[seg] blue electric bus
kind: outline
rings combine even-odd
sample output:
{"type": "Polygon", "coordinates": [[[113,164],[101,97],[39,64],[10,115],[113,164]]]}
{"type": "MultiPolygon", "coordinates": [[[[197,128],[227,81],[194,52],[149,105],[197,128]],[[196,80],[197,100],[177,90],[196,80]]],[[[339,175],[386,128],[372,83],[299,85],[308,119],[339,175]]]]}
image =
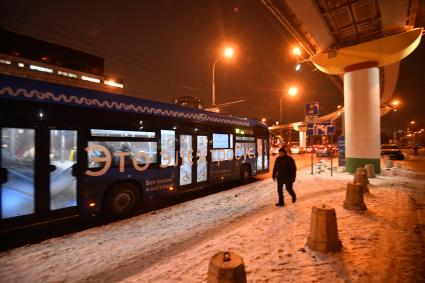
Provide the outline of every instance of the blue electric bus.
{"type": "Polygon", "coordinates": [[[266,125],[259,121],[126,96],[106,93],[101,91],[11,75],[2,73],[0,79],[0,230],[8,230],[18,226],[30,225],[76,215],[107,213],[114,216],[125,217],[135,209],[152,201],[174,197],[178,194],[199,190],[236,179],[246,182],[251,176],[266,172],[269,168],[268,131],[266,125]]]}

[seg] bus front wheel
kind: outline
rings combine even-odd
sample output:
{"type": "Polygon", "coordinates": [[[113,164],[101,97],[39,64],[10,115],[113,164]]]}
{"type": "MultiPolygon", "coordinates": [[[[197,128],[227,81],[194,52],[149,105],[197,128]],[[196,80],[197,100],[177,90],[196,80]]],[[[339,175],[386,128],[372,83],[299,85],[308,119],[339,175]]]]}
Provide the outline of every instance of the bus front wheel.
{"type": "Polygon", "coordinates": [[[245,184],[249,182],[251,179],[251,171],[249,167],[250,166],[242,166],[240,170],[240,179],[241,183],[245,184]]]}
{"type": "Polygon", "coordinates": [[[134,211],[140,202],[140,193],[139,189],[135,184],[129,183],[121,183],[116,185],[109,191],[105,201],[105,207],[106,211],[110,216],[115,217],[123,217],[127,216],[134,211]]]}

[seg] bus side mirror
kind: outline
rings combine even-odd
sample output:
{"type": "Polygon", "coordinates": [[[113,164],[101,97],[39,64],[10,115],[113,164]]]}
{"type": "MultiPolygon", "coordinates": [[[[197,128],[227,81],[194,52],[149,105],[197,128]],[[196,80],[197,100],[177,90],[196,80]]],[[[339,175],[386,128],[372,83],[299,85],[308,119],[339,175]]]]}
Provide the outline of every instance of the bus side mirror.
{"type": "Polygon", "coordinates": [[[71,168],[71,172],[72,176],[77,177],[78,175],[78,167],[77,163],[74,163],[71,168]]]}
{"type": "Polygon", "coordinates": [[[2,184],[7,183],[8,179],[8,170],[5,168],[0,168],[0,184],[2,184]]]}
{"type": "Polygon", "coordinates": [[[49,172],[53,172],[58,168],[54,165],[50,164],[49,167],[49,172]]]}

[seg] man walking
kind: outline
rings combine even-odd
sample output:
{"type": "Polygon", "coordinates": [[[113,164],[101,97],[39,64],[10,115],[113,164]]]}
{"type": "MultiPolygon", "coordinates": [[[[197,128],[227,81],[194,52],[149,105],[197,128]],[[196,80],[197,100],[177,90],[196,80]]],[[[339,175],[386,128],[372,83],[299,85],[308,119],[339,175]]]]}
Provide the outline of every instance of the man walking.
{"type": "Polygon", "coordinates": [[[279,148],[279,156],[276,158],[273,170],[273,181],[277,181],[277,188],[279,199],[278,203],[275,204],[278,206],[284,206],[283,187],[284,184],[286,189],[292,198],[292,202],[295,203],[296,201],[296,195],[293,189],[293,184],[296,178],[296,170],[297,170],[295,162],[292,157],[287,155],[284,147],[279,148]]]}

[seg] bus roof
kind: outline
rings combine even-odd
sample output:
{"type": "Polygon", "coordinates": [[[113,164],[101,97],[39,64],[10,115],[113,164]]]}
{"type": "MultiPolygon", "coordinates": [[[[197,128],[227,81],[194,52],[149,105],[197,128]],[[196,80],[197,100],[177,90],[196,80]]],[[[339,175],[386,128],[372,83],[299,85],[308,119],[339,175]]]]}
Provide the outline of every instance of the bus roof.
{"type": "Polygon", "coordinates": [[[176,118],[190,120],[196,122],[206,122],[223,124],[243,127],[256,126],[267,127],[264,123],[256,120],[238,117],[230,115],[195,109],[167,103],[159,102],[122,95],[111,94],[94,90],[65,85],[57,84],[49,82],[0,74],[0,99],[16,99],[30,101],[83,107],[137,113],[150,115],[167,118],[176,118]]]}

